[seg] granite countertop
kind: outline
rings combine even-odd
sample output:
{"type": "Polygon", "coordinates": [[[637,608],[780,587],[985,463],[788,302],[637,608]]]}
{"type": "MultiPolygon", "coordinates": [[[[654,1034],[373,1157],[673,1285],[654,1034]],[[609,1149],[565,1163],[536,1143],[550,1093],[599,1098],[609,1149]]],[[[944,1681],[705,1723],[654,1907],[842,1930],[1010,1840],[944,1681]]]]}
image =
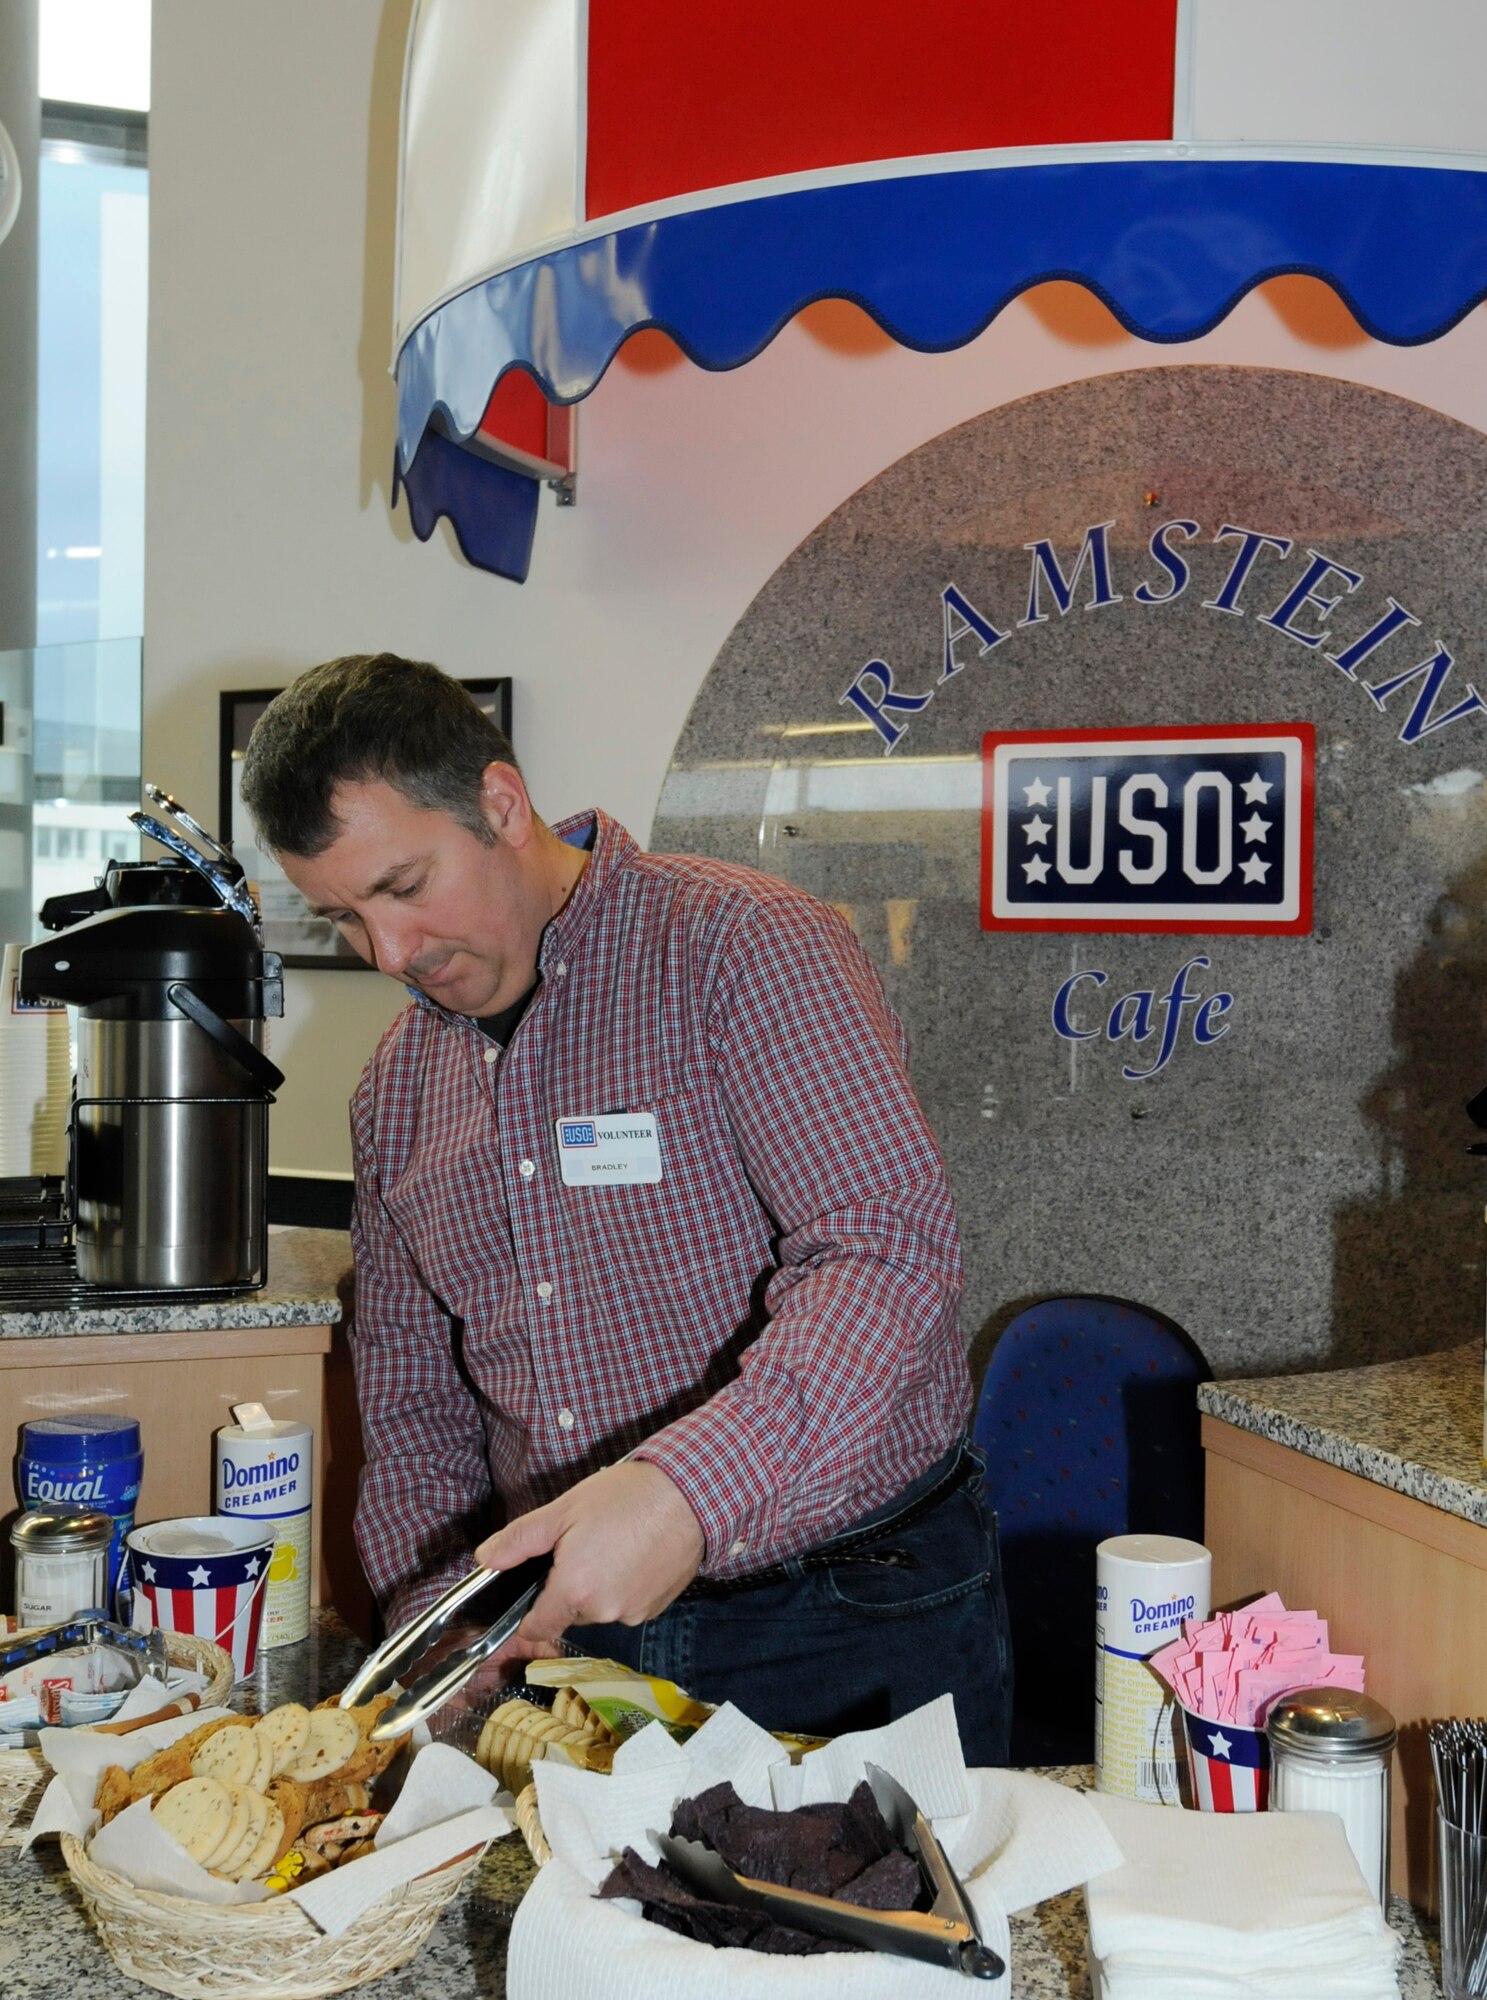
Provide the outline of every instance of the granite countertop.
{"type": "Polygon", "coordinates": [[[1487,1474],[1483,1460],[1484,1396],[1483,1352],[1480,1342],[1438,1353],[1375,1365],[1328,1372],[1206,1383],[1198,1391],[1199,1408],[1210,1416],[1487,1527],[1487,1474]]]}
{"type": "Polygon", "coordinates": [[[295,1228],[269,1229],[269,1267],[267,1283],[260,1290],[230,1297],[179,1303],[132,1304],[121,1294],[96,1304],[69,1306],[61,1310],[0,1312],[0,1339],[280,1326],[320,1326],[342,1318],[342,1290],[351,1268],[350,1238],[344,1231],[295,1228]]]}
{"type": "MultiPolygon", "coordinates": [[[[0,1988],[9,2000],[119,2000],[120,1992],[149,1992],[120,1974],[88,1922],[55,1844],[49,1841],[24,1855],[16,1847],[0,1848],[0,1988]]],[[[536,1871],[519,1834],[495,1843],[412,1962],[374,1982],[378,2000],[504,2000],[506,1955],[511,1916],[536,1871]]],[[[1076,1889],[1012,1919],[1013,1979],[1018,2000],[1089,2000],[1083,1896],[1076,1889]]],[[[364,1649],[333,1613],[318,1613],[310,1638],[300,1644],[262,1653],[253,1680],[239,1687],[237,1705],[253,1713],[290,1698],[316,1699],[343,1683],[364,1649]]],[[[1435,1929],[1396,1897],[1389,1916],[1405,1947],[1400,1980],[1401,2000],[1436,2000],[1440,1993],[1435,1929]]],[[[1048,1773],[1064,1783],[1089,1783],[1089,1771],[1068,1769],[1048,1773]]]]}

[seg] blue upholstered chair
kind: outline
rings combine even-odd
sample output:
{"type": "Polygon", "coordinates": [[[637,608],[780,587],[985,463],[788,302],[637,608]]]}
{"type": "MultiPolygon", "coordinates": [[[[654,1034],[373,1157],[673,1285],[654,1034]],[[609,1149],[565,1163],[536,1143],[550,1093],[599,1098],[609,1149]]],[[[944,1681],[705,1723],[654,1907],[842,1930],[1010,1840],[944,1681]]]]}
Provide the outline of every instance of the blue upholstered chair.
{"type": "Polygon", "coordinates": [[[1203,1539],[1203,1471],[1195,1388],[1212,1374],[1196,1345],[1172,1322],[1124,1301],[1091,1297],[1049,1299],[1022,1312],[1004,1329],[988,1364],[975,1425],[975,1440],[987,1453],[986,1496],[997,1514],[1016,1671],[1013,1764],[1089,1762],[1093,1743],[1095,1548],[1102,1539],[1127,1532],[1165,1533],[1203,1539]]]}

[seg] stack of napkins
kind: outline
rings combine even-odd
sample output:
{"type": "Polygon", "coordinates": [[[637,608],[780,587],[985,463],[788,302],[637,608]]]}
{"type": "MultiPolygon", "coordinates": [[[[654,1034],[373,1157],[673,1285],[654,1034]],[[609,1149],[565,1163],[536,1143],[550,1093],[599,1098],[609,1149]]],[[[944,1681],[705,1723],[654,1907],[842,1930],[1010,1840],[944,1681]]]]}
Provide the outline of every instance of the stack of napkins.
{"type": "Polygon", "coordinates": [[[1092,1800],[1125,1855],[1124,1865],[1086,1885],[1092,1979],[1097,2000],[1222,2000],[1228,1996],[1265,1996],[1273,2000],[1397,2000],[1399,1943],[1370,1897],[1338,1817],[1323,1813],[1208,1814],[1096,1795],[1092,1800]]]}

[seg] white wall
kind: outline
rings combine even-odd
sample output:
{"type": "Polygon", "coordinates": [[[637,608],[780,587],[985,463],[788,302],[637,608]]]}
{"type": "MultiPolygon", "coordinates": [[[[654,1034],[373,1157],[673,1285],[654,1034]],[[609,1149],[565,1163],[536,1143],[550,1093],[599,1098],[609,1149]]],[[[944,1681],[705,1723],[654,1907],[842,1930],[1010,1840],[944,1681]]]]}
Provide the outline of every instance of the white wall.
{"type": "MultiPolygon", "coordinates": [[[[979,341],[951,356],[923,357],[881,345],[848,357],[794,327],[749,368],[714,376],[682,365],[651,375],[616,366],[580,413],[579,505],[569,512],[543,505],[532,577],[520,588],[466,567],[445,532],[423,547],[386,505],[394,422],[388,362],[398,84],[408,0],[253,0],[155,0],[152,129],[144,771],[208,816],[216,814],[218,690],[279,684],[330,654],[385,647],[432,659],[456,674],[512,673],[515,736],[538,806],[548,817],[600,802],[645,839],[671,749],[707,667],[737,617],[780,561],[843,497],[925,439],[995,404],[1098,371],[1222,361],[1333,373],[1409,396],[1487,430],[1487,322],[1480,311],[1432,347],[1390,350],[1362,340],[1329,298],[1295,280],[1272,301],[1253,296],[1213,335],[1184,347],[1147,347],[1122,335],[1081,295],[1062,289],[1008,309],[979,341]]],[[[276,1165],[325,1170],[348,1164],[344,1104],[377,1034],[401,1004],[398,989],[371,974],[295,973],[272,1047],[290,1076],[273,1128],[276,1165]]]]}

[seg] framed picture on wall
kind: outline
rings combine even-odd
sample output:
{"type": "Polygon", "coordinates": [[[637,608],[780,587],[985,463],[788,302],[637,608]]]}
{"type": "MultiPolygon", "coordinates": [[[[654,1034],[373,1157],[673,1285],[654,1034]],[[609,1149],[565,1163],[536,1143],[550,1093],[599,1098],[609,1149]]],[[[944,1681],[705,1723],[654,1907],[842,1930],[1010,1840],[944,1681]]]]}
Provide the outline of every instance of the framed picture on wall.
{"type": "MultiPolygon", "coordinates": [[[[282,689],[228,690],[220,695],[219,833],[245,869],[262,914],[264,948],[281,954],[286,966],[304,969],[370,970],[329,921],[314,915],[272,856],[258,847],[254,827],[240,797],[241,768],[252,729],[268,705],[282,689]]],[[[511,682],[509,677],[462,680],[473,701],[510,737],[511,727],[511,682]]]]}

